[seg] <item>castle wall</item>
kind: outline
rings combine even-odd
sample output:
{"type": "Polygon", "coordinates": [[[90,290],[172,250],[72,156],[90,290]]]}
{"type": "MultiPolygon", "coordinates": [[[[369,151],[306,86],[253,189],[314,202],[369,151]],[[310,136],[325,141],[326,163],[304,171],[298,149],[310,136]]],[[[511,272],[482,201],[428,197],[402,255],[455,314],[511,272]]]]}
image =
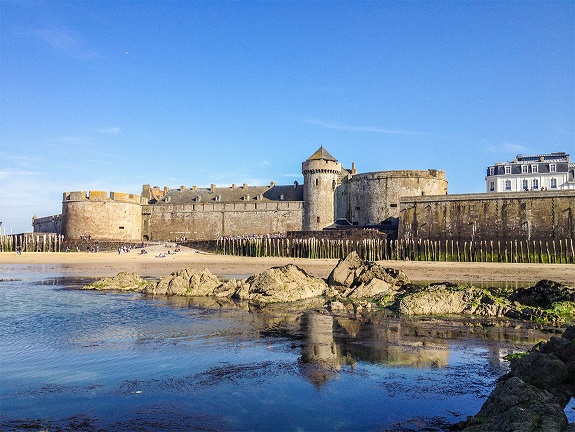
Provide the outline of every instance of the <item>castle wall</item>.
{"type": "Polygon", "coordinates": [[[258,235],[277,233],[284,233],[295,230],[301,230],[303,205],[301,201],[289,201],[284,202],[258,202],[164,204],[144,205],[143,210],[143,238],[151,241],[158,240],[172,240],[186,236],[190,240],[207,240],[217,238],[221,236],[258,235]]]}
{"type": "Polygon", "coordinates": [[[38,218],[34,218],[32,222],[33,228],[33,233],[51,233],[62,234],[62,214],[38,218]]]}
{"type": "Polygon", "coordinates": [[[63,196],[62,213],[63,224],[62,231],[67,240],[71,240],[86,237],[93,239],[132,242],[138,242],[142,240],[142,205],[145,201],[141,196],[116,192],[95,191],[66,192],[63,196]]]}
{"type": "MultiPolygon", "coordinates": [[[[396,225],[400,214],[400,197],[407,196],[446,195],[448,184],[443,171],[435,170],[419,171],[409,170],[391,171],[375,172],[356,175],[347,180],[347,192],[348,198],[347,219],[355,225],[372,225],[384,223],[396,225]]],[[[338,210],[338,214],[343,211],[338,210]]]]}
{"type": "Polygon", "coordinates": [[[409,239],[454,240],[546,240],[575,239],[575,191],[540,191],[529,192],[412,197],[402,198],[400,205],[401,216],[399,238],[409,239]]]}

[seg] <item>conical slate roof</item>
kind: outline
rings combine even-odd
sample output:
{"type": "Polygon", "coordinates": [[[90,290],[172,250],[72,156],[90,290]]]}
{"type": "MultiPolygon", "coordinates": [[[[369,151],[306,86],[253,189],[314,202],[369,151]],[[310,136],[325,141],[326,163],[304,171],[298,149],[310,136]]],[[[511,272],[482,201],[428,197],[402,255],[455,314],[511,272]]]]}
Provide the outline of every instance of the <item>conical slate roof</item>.
{"type": "Polygon", "coordinates": [[[315,153],[310,156],[307,160],[324,160],[333,161],[337,162],[337,159],[331,155],[328,151],[323,148],[323,146],[320,146],[320,147],[315,153]]]}

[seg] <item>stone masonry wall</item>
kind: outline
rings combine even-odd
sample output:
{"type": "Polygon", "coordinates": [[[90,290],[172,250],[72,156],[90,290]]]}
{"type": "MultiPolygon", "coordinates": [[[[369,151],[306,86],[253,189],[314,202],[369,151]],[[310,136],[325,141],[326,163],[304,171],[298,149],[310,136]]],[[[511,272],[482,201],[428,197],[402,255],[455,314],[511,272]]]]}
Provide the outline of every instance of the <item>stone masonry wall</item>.
{"type": "Polygon", "coordinates": [[[400,214],[399,202],[402,196],[446,195],[448,184],[443,171],[435,170],[420,171],[410,170],[402,171],[391,171],[375,172],[356,175],[349,179],[347,188],[348,200],[348,220],[355,225],[375,225],[391,219],[396,222],[400,214]]]}
{"type": "Polygon", "coordinates": [[[142,238],[141,230],[142,224],[142,208],[143,198],[137,195],[113,192],[108,193],[104,191],[65,192],[63,196],[62,213],[62,232],[67,240],[73,240],[88,237],[92,239],[126,242],[140,242],[142,238]]]}
{"type": "Polygon", "coordinates": [[[303,202],[271,202],[221,203],[167,204],[144,205],[143,210],[143,226],[142,235],[144,239],[152,241],[180,239],[185,236],[190,240],[204,240],[215,239],[221,236],[231,236],[278,233],[284,233],[295,230],[301,230],[302,220],[303,202]]]}
{"type": "Polygon", "coordinates": [[[575,238],[575,191],[541,191],[533,192],[452,195],[446,196],[409,197],[401,199],[400,208],[401,212],[399,238],[407,239],[454,240],[523,240],[546,241],[575,238]]]}
{"type": "Polygon", "coordinates": [[[33,219],[32,223],[33,227],[33,232],[38,233],[51,233],[62,234],[62,214],[38,218],[33,219]]]}

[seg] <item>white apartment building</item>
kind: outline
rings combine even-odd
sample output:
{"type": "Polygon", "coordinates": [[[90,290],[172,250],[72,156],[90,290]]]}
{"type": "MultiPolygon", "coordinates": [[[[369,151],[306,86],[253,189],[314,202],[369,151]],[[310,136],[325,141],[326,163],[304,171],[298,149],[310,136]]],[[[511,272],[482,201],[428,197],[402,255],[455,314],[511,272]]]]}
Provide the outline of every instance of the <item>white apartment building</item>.
{"type": "Polygon", "coordinates": [[[486,183],[486,192],[490,193],[547,190],[556,190],[575,189],[575,164],[570,163],[569,155],[563,152],[529,156],[517,155],[514,161],[497,163],[487,168],[486,183]]]}

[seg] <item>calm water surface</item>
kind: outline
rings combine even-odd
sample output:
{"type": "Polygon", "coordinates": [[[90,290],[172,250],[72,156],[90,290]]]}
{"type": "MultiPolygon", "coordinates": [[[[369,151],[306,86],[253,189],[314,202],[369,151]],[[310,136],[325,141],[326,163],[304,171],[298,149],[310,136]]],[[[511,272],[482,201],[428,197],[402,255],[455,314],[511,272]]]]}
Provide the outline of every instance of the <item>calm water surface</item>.
{"type": "Polygon", "coordinates": [[[108,431],[271,430],[315,431],[328,430],[444,430],[447,424],[460,421],[477,412],[495,384],[496,378],[506,372],[509,364],[501,358],[508,353],[525,350],[550,336],[534,330],[472,327],[461,322],[403,319],[378,315],[360,318],[334,317],[320,310],[300,311],[275,308],[253,309],[244,304],[219,304],[210,299],[152,298],[130,293],[105,293],[72,289],[86,283],[42,266],[0,266],[0,430],[104,430],[108,431]]]}

